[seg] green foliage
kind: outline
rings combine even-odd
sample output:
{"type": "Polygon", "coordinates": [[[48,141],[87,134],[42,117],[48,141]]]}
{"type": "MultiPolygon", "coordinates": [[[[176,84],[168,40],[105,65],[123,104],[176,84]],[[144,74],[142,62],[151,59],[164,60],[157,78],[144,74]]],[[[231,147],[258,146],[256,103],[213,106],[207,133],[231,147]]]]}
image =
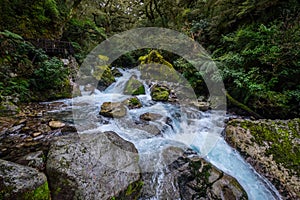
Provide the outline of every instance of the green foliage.
{"type": "Polygon", "coordinates": [[[37,89],[42,90],[47,89],[51,89],[63,87],[66,82],[68,78],[68,69],[64,67],[63,62],[58,59],[58,58],[54,57],[49,60],[47,60],[41,63],[40,64],[39,68],[34,71],[35,77],[33,81],[37,89]]]}
{"type": "Polygon", "coordinates": [[[5,0],[0,2],[0,10],[1,14],[0,19],[0,30],[4,30],[6,29],[12,32],[17,33],[21,35],[25,38],[56,38],[60,37],[62,28],[60,27],[64,27],[64,23],[66,23],[71,11],[72,6],[67,6],[68,2],[60,0],[29,1],[20,0],[14,1],[5,0]]]}
{"type": "Polygon", "coordinates": [[[13,103],[26,102],[32,100],[37,100],[41,99],[46,100],[48,99],[41,96],[47,96],[48,98],[61,97],[66,97],[68,91],[60,89],[64,86],[69,86],[68,75],[68,70],[63,67],[63,63],[57,58],[49,58],[42,49],[37,49],[30,43],[25,41],[17,34],[6,31],[0,33],[0,97],[1,99],[5,97],[11,97],[10,98],[18,101],[13,103]],[[37,91],[40,94],[36,94],[37,91]]]}
{"type": "Polygon", "coordinates": [[[288,29],[285,28],[285,24],[280,22],[275,22],[268,25],[260,24],[255,24],[246,26],[239,29],[234,33],[225,35],[222,39],[223,43],[223,47],[215,51],[215,55],[222,64],[221,67],[226,84],[232,86],[228,89],[236,98],[244,100],[242,102],[252,107],[266,117],[277,117],[284,118],[292,115],[296,116],[300,113],[296,106],[299,101],[299,87],[300,67],[300,63],[296,61],[300,59],[299,51],[300,33],[298,24],[290,24],[288,29]]]}
{"type": "Polygon", "coordinates": [[[76,52],[78,56],[84,56],[103,40],[107,38],[107,37],[103,28],[96,26],[96,24],[90,20],[82,20],[74,18],[67,23],[66,29],[63,34],[63,39],[67,40],[79,45],[80,46],[75,46],[78,48],[75,48],[75,54],[76,52]]]}

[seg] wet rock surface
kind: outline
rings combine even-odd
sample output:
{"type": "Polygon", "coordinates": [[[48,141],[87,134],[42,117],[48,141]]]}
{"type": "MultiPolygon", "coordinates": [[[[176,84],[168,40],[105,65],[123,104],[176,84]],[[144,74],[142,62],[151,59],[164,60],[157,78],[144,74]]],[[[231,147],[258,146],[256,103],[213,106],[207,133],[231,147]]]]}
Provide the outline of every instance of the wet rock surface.
{"type": "Polygon", "coordinates": [[[151,113],[147,112],[148,113],[143,113],[145,114],[140,115],[140,119],[146,121],[153,121],[163,118],[163,116],[159,114],[155,113],[151,113]]]}
{"type": "Polygon", "coordinates": [[[125,116],[127,112],[127,110],[124,104],[120,102],[104,102],[101,106],[100,115],[102,115],[106,117],[116,118],[120,118],[125,116]]]}
{"type": "Polygon", "coordinates": [[[142,190],[142,196],[146,199],[155,196],[155,189],[158,185],[160,192],[157,197],[160,199],[182,199],[186,200],[195,199],[247,199],[247,194],[235,179],[219,170],[201,158],[194,152],[191,150],[185,150],[175,147],[170,147],[163,150],[160,158],[161,162],[160,163],[165,166],[160,171],[144,173],[143,176],[144,186],[142,190]]]}
{"type": "Polygon", "coordinates": [[[243,156],[256,170],[258,172],[270,180],[278,190],[284,199],[300,199],[300,170],[299,166],[300,158],[300,119],[286,120],[259,120],[255,121],[239,119],[235,119],[228,122],[225,133],[226,133],[226,139],[230,145],[237,149],[243,156]]]}
{"type": "Polygon", "coordinates": [[[47,173],[49,177],[49,181],[53,199],[110,199],[120,194],[128,188],[130,184],[133,184],[140,179],[140,174],[138,163],[138,153],[133,144],[123,139],[113,132],[105,132],[96,134],[82,135],[78,138],[57,141],[52,146],[49,153],[47,163],[47,173]]]}

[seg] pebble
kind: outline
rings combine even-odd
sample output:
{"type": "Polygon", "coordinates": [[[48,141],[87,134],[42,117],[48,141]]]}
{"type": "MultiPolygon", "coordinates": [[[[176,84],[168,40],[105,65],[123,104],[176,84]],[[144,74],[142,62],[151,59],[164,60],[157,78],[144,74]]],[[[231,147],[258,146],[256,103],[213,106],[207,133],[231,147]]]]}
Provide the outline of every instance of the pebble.
{"type": "Polygon", "coordinates": [[[39,132],[36,132],[31,135],[34,137],[36,137],[41,135],[43,133],[39,132]]]}
{"type": "Polygon", "coordinates": [[[61,128],[65,126],[65,124],[59,121],[50,121],[49,124],[50,127],[56,129],[57,128],[61,128]]]}

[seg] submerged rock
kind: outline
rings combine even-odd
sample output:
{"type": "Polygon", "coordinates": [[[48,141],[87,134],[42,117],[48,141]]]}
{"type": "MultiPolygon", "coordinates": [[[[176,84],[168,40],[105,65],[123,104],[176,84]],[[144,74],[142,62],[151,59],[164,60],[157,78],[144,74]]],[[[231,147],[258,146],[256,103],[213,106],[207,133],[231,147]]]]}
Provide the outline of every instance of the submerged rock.
{"type": "Polygon", "coordinates": [[[150,113],[148,112],[143,114],[140,116],[141,121],[142,120],[147,121],[153,121],[163,118],[163,116],[159,114],[155,113],[150,113]]]}
{"type": "Polygon", "coordinates": [[[156,84],[157,85],[152,86],[151,89],[151,94],[152,100],[157,101],[168,101],[170,93],[170,89],[165,86],[156,84]]]}
{"type": "Polygon", "coordinates": [[[129,80],[127,82],[124,89],[124,94],[129,95],[138,95],[145,94],[145,89],[143,83],[138,80],[137,79],[135,76],[131,76],[129,80]]]}
{"type": "Polygon", "coordinates": [[[124,104],[119,102],[104,102],[101,106],[100,115],[102,115],[106,117],[119,118],[126,116],[127,110],[124,104]]]}
{"type": "Polygon", "coordinates": [[[278,190],[284,199],[300,199],[300,140],[300,119],[286,120],[258,120],[256,121],[236,119],[228,122],[225,132],[226,134],[226,139],[229,144],[238,150],[249,163],[261,174],[267,178],[278,190]]]}
{"type": "MultiPolygon", "coordinates": [[[[187,199],[185,200],[194,199],[247,199],[247,194],[237,181],[232,177],[219,170],[201,158],[194,152],[190,150],[185,151],[177,147],[169,147],[164,149],[160,155],[160,163],[163,169],[155,172],[150,172],[143,174],[144,186],[142,190],[142,197],[150,198],[156,195],[161,199],[187,199]],[[156,189],[157,185],[159,185],[160,190],[158,195],[156,189]]],[[[151,165],[151,159],[144,159],[144,166],[151,165]]]]}
{"type": "Polygon", "coordinates": [[[103,200],[110,199],[119,195],[123,192],[128,190],[129,187],[140,180],[140,170],[138,164],[138,153],[133,144],[123,139],[113,132],[106,132],[104,133],[81,135],[79,140],[75,139],[60,140],[54,143],[53,144],[49,152],[46,168],[52,193],[52,199],[99,199],[103,200]]]}
{"type": "Polygon", "coordinates": [[[50,200],[50,194],[48,186],[47,178],[44,174],[39,172],[35,169],[7,161],[3,160],[0,160],[0,199],[14,199],[18,200],[25,199],[33,199],[50,200]]]}

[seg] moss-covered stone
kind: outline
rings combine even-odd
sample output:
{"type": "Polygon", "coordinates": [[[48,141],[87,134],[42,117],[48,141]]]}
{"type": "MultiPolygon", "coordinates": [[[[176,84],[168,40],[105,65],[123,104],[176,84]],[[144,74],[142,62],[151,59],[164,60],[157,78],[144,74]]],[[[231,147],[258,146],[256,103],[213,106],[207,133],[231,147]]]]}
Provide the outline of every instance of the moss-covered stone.
{"type": "Polygon", "coordinates": [[[4,160],[0,160],[0,199],[4,199],[27,200],[50,200],[50,192],[48,187],[48,183],[45,174],[39,172],[35,169],[4,160]]]}
{"type": "Polygon", "coordinates": [[[142,107],[142,103],[140,101],[137,97],[134,97],[130,98],[124,101],[123,103],[130,109],[140,108],[142,107]]]}
{"type": "Polygon", "coordinates": [[[158,85],[154,85],[151,89],[151,94],[152,100],[157,101],[167,101],[169,98],[170,93],[170,89],[164,86],[158,85]]]}
{"type": "Polygon", "coordinates": [[[157,51],[156,50],[152,50],[149,54],[140,57],[139,60],[140,64],[139,69],[141,72],[141,76],[143,79],[156,80],[161,81],[178,82],[180,78],[177,74],[176,70],[174,69],[172,64],[165,60],[161,54],[157,51]]]}
{"type": "Polygon", "coordinates": [[[300,164],[300,148],[299,144],[300,136],[299,134],[300,130],[300,119],[294,119],[290,120],[259,120],[255,121],[247,120],[233,120],[229,122],[226,131],[226,140],[234,147],[239,150],[244,157],[254,166],[257,171],[267,177],[281,193],[281,195],[287,198],[296,199],[300,197],[300,177],[299,179],[300,172],[299,168],[300,164]]]}
{"type": "Polygon", "coordinates": [[[145,94],[145,89],[143,83],[142,83],[138,80],[137,80],[135,76],[130,76],[132,77],[128,80],[124,89],[124,94],[129,95],[138,95],[145,94]]]}

